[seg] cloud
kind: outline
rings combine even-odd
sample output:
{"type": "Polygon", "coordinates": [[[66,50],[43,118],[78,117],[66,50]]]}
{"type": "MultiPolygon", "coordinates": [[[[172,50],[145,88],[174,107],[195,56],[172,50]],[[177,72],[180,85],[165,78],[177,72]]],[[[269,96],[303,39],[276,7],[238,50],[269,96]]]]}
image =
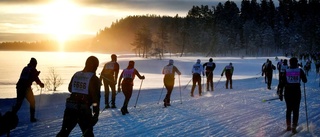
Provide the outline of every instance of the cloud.
{"type": "Polygon", "coordinates": [[[104,6],[109,7],[122,8],[126,8],[132,10],[156,10],[177,11],[184,11],[186,12],[191,9],[194,5],[198,6],[205,5],[214,6],[218,4],[218,2],[222,2],[222,0],[221,1],[217,1],[211,0],[212,1],[206,0],[157,0],[77,0],[78,3],[86,5],[104,6]]]}

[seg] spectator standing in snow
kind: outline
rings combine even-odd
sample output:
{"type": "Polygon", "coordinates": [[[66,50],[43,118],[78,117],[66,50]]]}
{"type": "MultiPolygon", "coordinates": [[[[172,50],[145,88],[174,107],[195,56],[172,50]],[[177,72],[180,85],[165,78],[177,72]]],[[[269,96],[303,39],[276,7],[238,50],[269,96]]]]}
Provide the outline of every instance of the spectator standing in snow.
{"type": "MultiPolygon", "coordinates": [[[[124,115],[129,113],[127,108],[128,106],[128,104],[132,95],[133,87],[134,84],[133,81],[136,75],[137,77],[138,75],[139,79],[145,79],[145,77],[140,75],[140,73],[134,68],[135,62],[133,61],[129,61],[128,67],[122,71],[121,75],[120,73],[119,82],[117,83],[121,83],[121,88],[125,97],[125,99],[123,105],[121,109],[122,114],[124,115]],[[122,79],[122,83],[121,81],[122,79]]],[[[118,89],[120,89],[120,84],[118,84],[118,89]]]]}
{"type": "Polygon", "coordinates": [[[198,58],[196,64],[193,65],[192,70],[192,79],[193,83],[191,91],[191,97],[195,96],[194,95],[194,91],[196,86],[196,84],[198,84],[199,96],[203,95],[202,94],[201,88],[202,90],[201,83],[201,73],[202,73],[204,77],[203,66],[200,64],[201,62],[200,58],[199,60],[198,58]]]}
{"type": "Polygon", "coordinates": [[[225,72],[226,77],[227,81],[226,79],[226,84],[225,85],[226,89],[228,89],[228,85],[230,82],[230,89],[232,89],[232,76],[234,71],[234,67],[233,67],[232,63],[228,63],[230,64],[226,66],[225,67],[222,72],[221,74],[221,78],[225,72]]]}
{"type": "Polygon", "coordinates": [[[262,73],[262,77],[263,75],[265,79],[265,83],[267,83],[267,75],[265,75],[266,71],[265,73],[265,65],[266,67],[269,62],[269,59],[267,59],[267,60],[262,66],[262,71],[261,69],[262,73]]]}
{"type": "MultiPolygon", "coordinates": [[[[287,131],[291,130],[293,134],[296,134],[297,132],[296,128],[298,124],[299,114],[299,110],[300,106],[301,96],[300,82],[302,79],[302,82],[306,83],[307,79],[305,74],[303,70],[298,67],[298,62],[297,58],[294,57],[289,60],[290,64],[290,68],[286,69],[285,73],[286,74],[281,77],[283,84],[285,88],[284,92],[284,96],[286,104],[286,117],[287,131]],[[291,114],[293,114],[293,118],[291,122],[291,114]]],[[[283,96],[281,92],[279,96],[279,97],[281,101],[283,100],[283,96]]]]}
{"type": "Polygon", "coordinates": [[[273,74],[273,70],[277,69],[276,68],[272,63],[272,62],[270,59],[268,64],[267,62],[267,64],[264,68],[265,70],[265,74],[267,78],[267,87],[270,91],[271,89],[272,80],[273,74]]]}
{"type": "Polygon", "coordinates": [[[99,61],[95,56],[91,56],[87,58],[84,69],[75,73],[70,81],[68,89],[71,93],[70,97],[66,101],[66,107],[64,113],[63,121],[61,130],[57,135],[57,137],[67,137],[78,123],[84,137],[94,137],[93,130],[93,126],[98,122],[98,118],[100,109],[100,98],[101,90],[100,92],[101,83],[99,79],[96,75],[96,70],[99,65],[99,61]],[[92,105],[92,109],[90,108],[92,105]]]}
{"type": "Polygon", "coordinates": [[[164,101],[164,105],[165,107],[170,106],[171,106],[170,101],[171,94],[174,86],[175,78],[175,73],[178,73],[176,74],[181,75],[181,73],[177,68],[177,67],[173,65],[174,61],[170,59],[169,62],[169,64],[164,67],[162,71],[162,74],[164,74],[163,83],[164,81],[164,86],[166,87],[167,93],[163,101],[164,101]]]}
{"type": "Polygon", "coordinates": [[[213,72],[216,66],[216,64],[214,63],[212,58],[211,58],[208,60],[210,61],[203,64],[203,68],[205,68],[205,73],[207,78],[207,82],[206,87],[207,91],[209,91],[209,85],[211,89],[211,91],[214,91],[213,76],[213,72]]]}
{"type": "Polygon", "coordinates": [[[117,62],[117,56],[114,54],[112,54],[111,57],[111,61],[106,63],[103,68],[101,74],[100,78],[101,82],[103,80],[104,87],[105,91],[105,107],[106,109],[110,108],[109,103],[109,86],[111,90],[111,108],[116,108],[115,102],[116,98],[116,91],[115,86],[117,83],[118,76],[119,70],[119,65],[117,62]]]}
{"type": "Polygon", "coordinates": [[[40,81],[39,77],[40,71],[37,71],[36,67],[37,65],[37,61],[35,58],[31,58],[30,62],[29,63],[26,67],[24,67],[20,75],[20,77],[16,85],[16,94],[17,92],[16,104],[13,106],[12,111],[15,115],[19,110],[20,109],[24,99],[26,98],[30,105],[30,121],[32,122],[36,122],[37,120],[35,117],[35,100],[33,92],[31,88],[31,86],[34,81],[42,88],[44,87],[44,84],[40,81]]]}

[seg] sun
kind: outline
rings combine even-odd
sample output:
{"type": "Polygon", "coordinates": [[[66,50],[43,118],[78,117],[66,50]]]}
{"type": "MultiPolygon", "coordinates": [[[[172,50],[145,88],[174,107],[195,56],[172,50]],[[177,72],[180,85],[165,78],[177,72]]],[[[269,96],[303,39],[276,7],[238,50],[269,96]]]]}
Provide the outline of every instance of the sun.
{"type": "Polygon", "coordinates": [[[63,45],[65,41],[69,40],[72,36],[80,32],[81,30],[80,25],[81,27],[81,9],[77,5],[73,3],[69,0],[56,0],[51,3],[49,3],[42,8],[40,15],[41,13],[42,31],[45,33],[52,35],[53,39],[55,39],[61,44],[59,45],[63,45]]]}

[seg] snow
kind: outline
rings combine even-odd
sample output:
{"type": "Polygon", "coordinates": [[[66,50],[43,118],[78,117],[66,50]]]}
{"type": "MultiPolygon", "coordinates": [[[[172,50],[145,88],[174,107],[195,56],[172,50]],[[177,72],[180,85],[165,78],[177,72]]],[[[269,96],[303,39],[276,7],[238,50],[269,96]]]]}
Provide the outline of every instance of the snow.
{"type": "MultiPolygon", "coordinates": [[[[272,57],[246,57],[243,59],[236,57],[212,57],[217,66],[214,72],[214,80],[215,88],[214,92],[204,92],[202,96],[198,96],[197,87],[195,91],[195,97],[190,97],[191,83],[187,84],[191,79],[191,68],[197,59],[201,59],[202,63],[207,62],[210,57],[195,56],[187,57],[167,57],[163,60],[159,60],[155,58],[143,59],[130,54],[118,55],[118,61],[121,69],[125,68],[129,60],[135,60],[135,68],[139,71],[141,75],[145,75],[146,79],[142,81],[137,78],[135,79],[133,95],[129,103],[129,114],[125,115],[121,115],[120,109],[123,103],[124,97],[122,93],[117,94],[116,103],[118,109],[111,109],[103,110],[104,104],[104,89],[102,85],[101,89],[102,93],[101,102],[101,112],[98,122],[94,128],[94,133],[96,137],[113,136],[148,136],[152,137],[157,136],[231,136],[262,137],[291,136],[291,132],[286,132],[285,113],[286,109],[284,101],[277,100],[264,102],[262,100],[276,97],[276,87],[278,83],[278,76],[274,73],[272,84],[272,89],[268,90],[263,78],[260,73],[261,65],[265,62],[267,58],[272,60],[274,65],[278,62],[272,57]],[[167,65],[169,59],[173,59],[176,66],[183,73],[180,77],[176,74],[175,87],[171,97],[171,107],[163,108],[163,99],[167,91],[163,87],[161,70],[163,66],[167,65]],[[225,77],[220,76],[223,68],[232,61],[235,69],[233,79],[233,89],[224,89],[225,77]],[[139,92],[140,84],[142,84],[139,97],[137,101],[137,96],[139,92]]],[[[29,123],[29,105],[26,100],[18,113],[19,121],[17,128],[11,131],[11,136],[18,137],[41,136],[55,136],[61,128],[65,104],[65,99],[70,95],[67,91],[67,85],[73,73],[83,68],[85,59],[90,55],[94,55],[98,57],[100,61],[100,65],[96,75],[100,73],[104,63],[110,60],[110,55],[91,53],[59,53],[65,55],[60,60],[58,53],[15,52],[1,52],[0,56],[4,55],[11,56],[26,54],[24,57],[13,59],[17,61],[9,61],[2,59],[1,69],[0,73],[5,77],[0,78],[2,93],[0,96],[0,112],[3,114],[11,108],[15,101],[15,89],[14,85],[19,76],[21,70],[29,61],[30,57],[34,57],[38,59],[38,70],[42,71],[41,75],[43,78],[46,74],[46,67],[53,65],[58,69],[64,80],[64,84],[55,92],[34,89],[36,104],[36,117],[40,120],[35,123],[29,123]],[[44,59],[43,55],[52,57],[44,59]],[[51,62],[46,60],[51,58],[51,62]]],[[[305,105],[304,90],[303,83],[301,87],[302,93],[298,130],[301,132],[293,136],[313,137],[320,136],[320,114],[319,75],[315,74],[314,63],[308,77],[308,81],[305,85],[307,104],[305,105]],[[305,106],[307,107],[309,131],[308,132],[307,125],[305,106]]],[[[81,130],[77,125],[73,130],[70,135],[76,137],[81,136],[81,130]]],[[[281,56],[279,59],[286,58],[281,56]]]]}

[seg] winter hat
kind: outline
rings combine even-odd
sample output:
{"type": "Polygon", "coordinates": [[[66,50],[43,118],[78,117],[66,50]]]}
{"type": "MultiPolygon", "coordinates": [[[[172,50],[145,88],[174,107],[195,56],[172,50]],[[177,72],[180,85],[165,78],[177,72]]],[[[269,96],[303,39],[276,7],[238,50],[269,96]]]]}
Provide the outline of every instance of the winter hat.
{"type": "Polygon", "coordinates": [[[98,61],[97,57],[93,56],[91,56],[87,58],[85,65],[84,71],[87,72],[95,72],[96,71],[98,66],[99,66],[99,59],[98,61]]]}
{"type": "Polygon", "coordinates": [[[37,60],[36,59],[32,57],[30,60],[29,65],[30,63],[30,65],[35,67],[37,64],[37,60]]]}
{"type": "Polygon", "coordinates": [[[174,62],[171,58],[169,61],[170,66],[171,64],[172,66],[174,62]]]}
{"type": "Polygon", "coordinates": [[[232,65],[231,61],[229,64],[230,65],[232,65]]]}
{"type": "Polygon", "coordinates": [[[209,62],[212,62],[214,60],[211,58],[210,57],[209,62]]]}
{"type": "Polygon", "coordinates": [[[201,60],[199,59],[198,58],[196,63],[201,63],[201,60]]]}
{"type": "Polygon", "coordinates": [[[114,54],[112,54],[111,57],[112,60],[116,60],[117,58],[118,57],[114,54]]]}
{"type": "Polygon", "coordinates": [[[298,62],[297,58],[294,57],[289,60],[290,64],[290,68],[291,67],[295,68],[298,67],[298,62]]]}
{"type": "Polygon", "coordinates": [[[132,61],[129,61],[127,69],[128,68],[134,68],[135,62],[131,60],[132,61]]]}

